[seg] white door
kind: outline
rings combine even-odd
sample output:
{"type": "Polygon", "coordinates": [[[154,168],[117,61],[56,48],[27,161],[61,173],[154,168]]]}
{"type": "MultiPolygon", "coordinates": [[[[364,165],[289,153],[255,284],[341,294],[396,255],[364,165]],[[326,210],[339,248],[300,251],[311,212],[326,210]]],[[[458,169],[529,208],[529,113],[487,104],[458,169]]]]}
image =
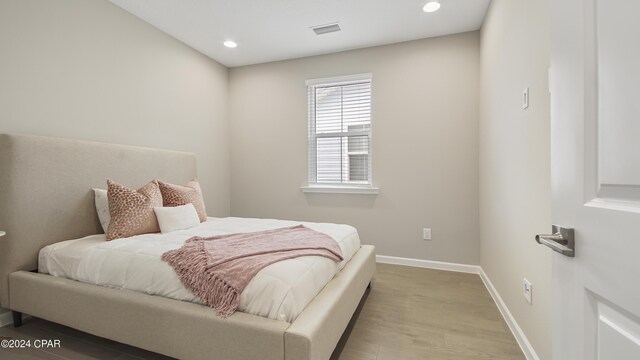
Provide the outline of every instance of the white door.
{"type": "Polygon", "coordinates": [[[640,360],[640,0],[551,0],[552,38],[550,79],[552,131],[552,216],[554,224],[575,229],[575,258],[553,252],[553,360],[640,360]]]}

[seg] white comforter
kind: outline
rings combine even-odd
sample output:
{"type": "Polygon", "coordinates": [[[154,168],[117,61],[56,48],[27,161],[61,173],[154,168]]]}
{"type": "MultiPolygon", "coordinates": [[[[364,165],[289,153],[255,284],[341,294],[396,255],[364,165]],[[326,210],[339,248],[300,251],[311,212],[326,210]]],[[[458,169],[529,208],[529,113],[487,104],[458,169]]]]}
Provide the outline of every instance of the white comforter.
{"type": "Polygon", "coordinates": [[[39,272],[104,286],[127,289],[180,300],[200,303],[199,299],[183,286],[173,269],[160,258],[164,252],[181,247],[187,239],[193,236],[208,236],[267,230],[302,224],[312,229],[326,234],[335,239],[342,250],[345,261],[337,263],[325,257],[309,256],[286,260],[267,266],[256,275],[241,294],[239,311],[283,321],[292,322],[308,304],[345,264],[361,246],[356,229],[347,225],[285,221],[281,220],[237,218],[210,218],[205,222],[191,229],[162,234],[146,234],[107,242],[103,234],[57,243],[43,248],[39,255],[39,272]]]}

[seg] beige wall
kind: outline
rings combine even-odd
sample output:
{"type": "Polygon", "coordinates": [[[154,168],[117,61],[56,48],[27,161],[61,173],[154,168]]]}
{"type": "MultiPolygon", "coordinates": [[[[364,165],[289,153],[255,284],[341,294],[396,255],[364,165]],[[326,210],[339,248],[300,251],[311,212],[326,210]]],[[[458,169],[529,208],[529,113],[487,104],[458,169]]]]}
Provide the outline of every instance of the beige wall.
{"type": "Polygon", "coordinates": [[[0,132],[26,133],[146,146],[194,152],[198,155],[199,176],[205,193],[207,209],[211,215],[222,216],[229,214],[228,153],[228,69],[215,62],[107,1],[65,0],[12,0],[0,2],[0,132]]]}
{"type": "Polygon", "coordinates": [[[535,244],[534,234],[550,232],[550,158],[549,129],[550,114],[548,89],[550,1],[504,0],[493,0],[481,32],[480,81],[480,196],[481,264],[518,323],[524,331],[541,359],[551,359],[550,316],[551,250],[535,244]],[[525,277],[533,283],[533,305],[529,305],[522,296],[522,285],[525,277]],[[526,111],[521,108],[522,90],[530,86],[530,106],[526,111]]]}
{"type": "Polygon", "coordinates": [[[65,0],[12,0],[0,2],[0,133],[22,133],[82,139],[188,151],[197,153],[199,175],[205,195],[208,213],[223,217],[229,214],[229,173],[227,100],[228,96],[228,69],[156,29],[107,1],[65,0]]]}
{"type": "Polygon", "coordinates": [[[473,32],[455,35],[300,59],[230,69],[231,159],[231,213],[235,216],[280,218],[347,223],[357,227],[363,242],[377,245],[377,254],[472,264],[479,263],[478,222],[478,169],[477,146],[479,33],[473,32]],[[306,79],[363,73],[373,73],[373,180],[381,190],[380,195],[303,194],[299,187],[307,183],[307,100],[306,79]],[[422,241],[422,227],[433,228],[433,241],[422,241]]]}

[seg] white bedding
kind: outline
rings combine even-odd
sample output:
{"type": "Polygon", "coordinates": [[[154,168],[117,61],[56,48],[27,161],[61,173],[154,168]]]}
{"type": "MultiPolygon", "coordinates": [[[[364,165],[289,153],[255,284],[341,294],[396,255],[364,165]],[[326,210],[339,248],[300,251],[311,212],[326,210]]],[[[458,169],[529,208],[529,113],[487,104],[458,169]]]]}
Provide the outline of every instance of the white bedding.
{"type": "Polygon", "coordinates": [[[160,258],[164,252],[181,247],[186,240],[193,236],[208,236],[267,230],[302,224],[332,237],[342,249],[344,259],[340,264],[322,256],[309,256],[286,260],[265,267],[252,279],[240,296],[239,311],[291,323],[308,304],[360,248],[360,241],[356,229],[347,225],[299,222],[265,219],[229,218],[210,218],[205,222],[190,229],[161,234],[146,234],[107,242],[103,234],[52,244],[42,249],[39,254],[39,272],[104,286],[127,289],[180,300],[200,303],[199,299],[183,286],[173,269],[160,258]]]}

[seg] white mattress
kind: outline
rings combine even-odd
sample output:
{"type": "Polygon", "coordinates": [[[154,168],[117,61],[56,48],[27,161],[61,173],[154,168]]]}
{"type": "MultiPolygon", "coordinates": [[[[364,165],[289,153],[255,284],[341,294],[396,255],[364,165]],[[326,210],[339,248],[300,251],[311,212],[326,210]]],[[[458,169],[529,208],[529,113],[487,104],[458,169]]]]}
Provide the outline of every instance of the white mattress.
{"type": "Polygon", "coordinates": [[[344,259],[340,264],[322,256],[308,256],[282,261],[265,267],[252,279],[240,296],[239,311],[291,323],[355,253],[360,247],[360,242],[356,229],[347,225],[299,222],[265,219],[229,218],[211,218],[194,228],[163,234],[146,234],[106,242],[104,234],[56,243],[43,248],[39,254],[39,272],[104,286],[132,290],[179,300],[201,303],[198,298],[183,286],[175,272],[161,257],[164,252],[181,247],[191,236],[208,236],[267,230],[302,224],[314,230],[327,234],[337,242],[343,253],[344,259]]]}

